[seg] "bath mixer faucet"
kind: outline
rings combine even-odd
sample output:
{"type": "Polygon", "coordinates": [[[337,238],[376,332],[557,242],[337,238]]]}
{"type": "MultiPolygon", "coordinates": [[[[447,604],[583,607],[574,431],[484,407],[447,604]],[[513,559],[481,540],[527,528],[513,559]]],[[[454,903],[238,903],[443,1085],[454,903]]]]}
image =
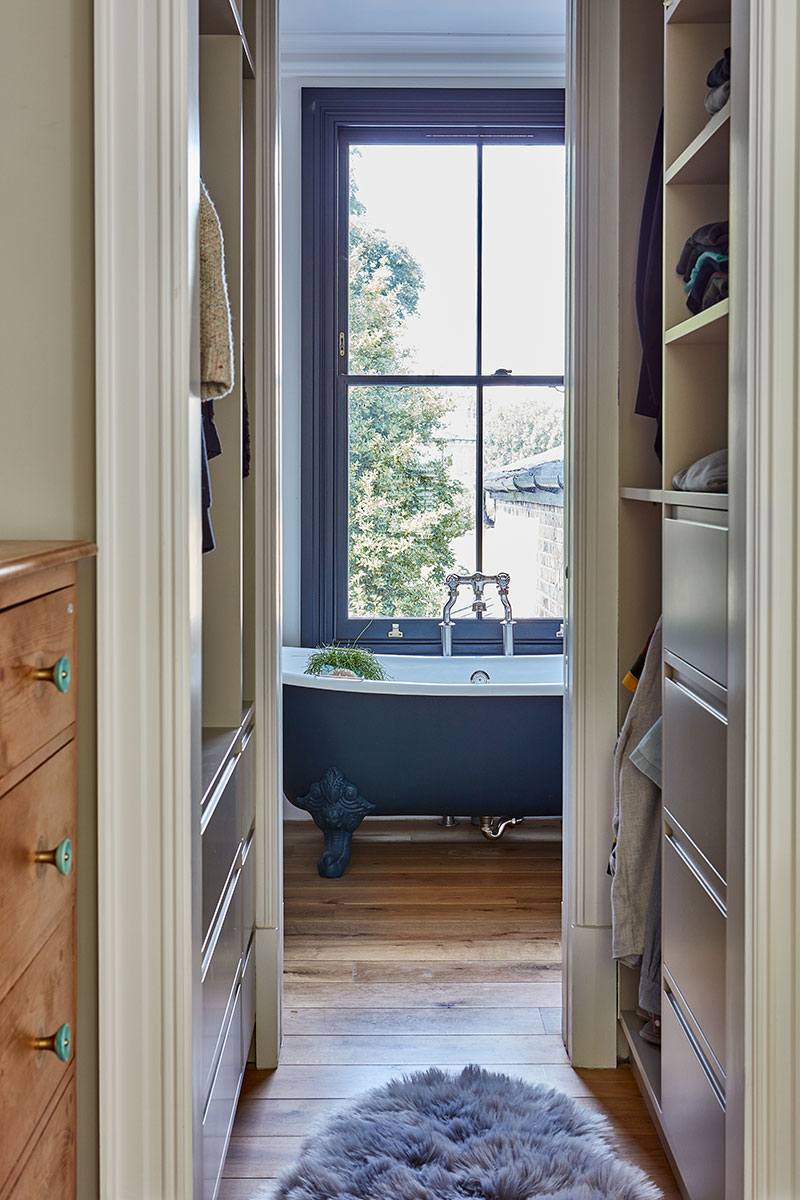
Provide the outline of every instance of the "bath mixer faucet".
{"type": "Polygon", "coordinates": [[[471,585],[473,592],[472,610],[477,614],[484,614],[487,609],[487,603],[484,597],[484,590],[487,583],[496,585],[505,616],[501,622],[503,646],[503,654],[511,657],[514,653],[513,627],[514,623],[508,593],[510,582],[510,575],[504,571],[492,576],[478,572],[468,575],[451,574],[446,577],[445,583],[449,590],[448,598],[443,608],[442,620],[440,624],[442,644],[442,655],[452,656],[452,633],[455,623],[451,616],[461,585],[471,585]]]}

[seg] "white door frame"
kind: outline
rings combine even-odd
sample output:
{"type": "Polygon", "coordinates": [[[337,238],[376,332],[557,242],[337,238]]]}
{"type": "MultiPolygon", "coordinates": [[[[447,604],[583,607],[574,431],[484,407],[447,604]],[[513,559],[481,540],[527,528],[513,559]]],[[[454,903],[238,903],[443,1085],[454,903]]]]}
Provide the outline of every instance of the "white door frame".
{"type": "Polygon", "coordinates": [[[743,488],[746,553],[745,650],[744,922],[744,1035],[741,1056],[740,1100],[743,1117],[744,1200],[775,1200],[800,1195],[800,1156],[797,1139],[800,1087],[800,822],[798,815],[798,781],[800,777],[800,504],[797,499],[800,470],[800,287],[800,11],[785,0],[751,0],[749,18],[749,71],[748,235],[745,384],[747,397],[743,488]]]}
{"type": "MultiPolygon", "coordinates": [[[[196,504],[198,416],[191,394],[189,342],[193,296],[197,161],[196,113],[190,101],[196,81],[194,0],[95,0],[98,572],[98,725],[101,1187],[106,1200],[187,1200],[193,1193],[192,1022],[196,985],[192,951],[191,813],[197,755],[199,530],[196,504]]],[[[747,631],[745,958],[743,1098],[745,1200],[771,1200],[800,1193],[800,1158],[794,1150],[800,1079],[796,1047],[800,1033],[800,868],[795,794],[800,767],[800,658],[800,514],[797,501],[800,371],[795,347],[800,336],[800,129],[798,125],[798,12],[783,0],[751,0],[750,302],[748,308],[747,631]]],[[[565,763],[569,787],[565,895],[567,1040],[576,1065],[613,1065],[615,1037],[607,894],[602,868],[610,817],[610,753],[616,731],[616,524],[604,515],[616,512],[617,98],[619,0],[570,0],[569,156],[572,181],[568,433],[572,467],[568,502],[567,723],[565,763]]],[[[276,243],[271,231],[259,241],[262,354],[257,387],[271,417],[261,426],[259,497],[275,508],[260,530],[258,581],[262,639],[257,684],[262,720],[258,772],[263,842],[258,896],[260,1017],[276,1031],[257,1052],[265,1063],[277,1055],[276,987],[280,920],[278,780],[279,480],[278,465],[276,243]]],[[[275,95],[264,85],[258,106],[265,138],[259,185],[263,213],[275,195],[275,95]]],[[[256,51],[263,64],[274,54],[275,21],[269,0],[256,51]]]]}
{"type": "MultiPolygon", "coordinates": [[[[103,1200],[191,1200],[197,1191],[197,1087],[200,1039],[193,1036],[199,1009],[199,904],[192,866],[199,849],[201,543],[199,499],[200,391],[190,372],[198,357],[190,345],[196,296],[196,223],[199,187],[197,0],[95,0],[95,118],[98,627],[98,825],[100,1180],[103,1200]]],[[[260,863],[257,891],[257,970],[260,1061],[276,1062],[279,1018],[280,838],[279,672],[280,668],[280,525],[277,301],[277,2],[261,0],[255,50],[260,66],[256,119],[259,156],[256,288],[258,296],[253,458],[259,511],[256,614],[258,637],[256,768],[260,863]]]]}
{"type": "Polygon", "coordinates": [[[566,506],[565,734],[564,753],[565,785],[563,942],[565,1043],[574,1066],[613,1067],[617,1062],[616,968],[611,956],[609,882],[606,874],[613,812],[612,755],[617,733],[618,671],[616,642],[618,570],[617,505],[619,335],[618,326],[619,248],[618,210],[619,0],[570,0],[567,63],[568,253],[566,451],[568,459],[566,506]]]}

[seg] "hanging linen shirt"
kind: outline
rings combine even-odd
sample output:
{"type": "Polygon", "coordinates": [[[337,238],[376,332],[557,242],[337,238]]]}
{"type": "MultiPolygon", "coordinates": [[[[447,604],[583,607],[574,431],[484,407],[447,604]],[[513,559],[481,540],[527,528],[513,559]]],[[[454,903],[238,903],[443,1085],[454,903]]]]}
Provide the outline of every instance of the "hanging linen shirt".
{"type": "Polygon", "coordinates": [[[630,755],[661,716],[662,628],[659,619],[650,642],[641,678],[623,725],[614,754],[614,805],[613,832],[616,839],[610,862],[612,919],[612,956],[629,965],[638,965],[645,947],[648,908],[650,904],[657,856],[659,851],[662,811],[660,787],[631,762],[630,755]]]}

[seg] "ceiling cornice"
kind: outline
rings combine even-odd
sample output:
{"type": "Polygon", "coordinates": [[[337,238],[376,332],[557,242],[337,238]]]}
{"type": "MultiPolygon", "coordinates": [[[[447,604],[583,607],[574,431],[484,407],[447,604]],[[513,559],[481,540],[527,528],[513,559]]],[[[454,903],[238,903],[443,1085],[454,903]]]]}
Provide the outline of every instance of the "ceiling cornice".
{"type": "Polygon", "coordinates": [[[285,33],[281,35],[281,71],[283,76],[354,77],[497,77],[523,79],[563,78],[565,71],[565,36],[493,36],[466,34],[438,35],[412,34],[329,33],[325,34],[285,33]]]}

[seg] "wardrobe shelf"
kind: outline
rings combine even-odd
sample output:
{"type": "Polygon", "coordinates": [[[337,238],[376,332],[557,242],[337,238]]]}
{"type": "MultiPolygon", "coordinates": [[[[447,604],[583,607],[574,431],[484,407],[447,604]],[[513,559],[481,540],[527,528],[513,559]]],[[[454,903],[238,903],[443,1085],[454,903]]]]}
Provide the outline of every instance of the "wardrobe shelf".
{"type": "Polygon", "coordinates": [[[620,1015],[620,1023],[635,1064],[638,1069],[649,1095],[650,1100],[660,1115],[661,1107],[661,1050],[657,1047],[641,1038],[639,1032],[646,1022],[631,1010],[623,1010],[620,1015]]]}
{"type": "Polygon", "coordinates": [[[723,344],[727,342],[728,334],[729,299],[724,299],[711,307],[665,330],[665,345],[681,344],[698,345],[723,344]]]}
{"type": "Polygon", "coordinates": [[[727,511],[729,506],[729,497],[727,493],[713,493],[673,490],[665,490],[663,494],[664,503],[666,504],[720,511],[727,511]]]}
{"type": "Polygon", "coordinates": [[[711,117],[704,128],[666,171],[665,184],[728,184],[730,167],[730,100],[723,108],[711,117]]]}
{"type": "Polygon", "coordinates": [[[621,487],[619,496],[623,499],[654,503],[658,504],[662,502],[663,494],[662,489],[631,487],[621,487]]]}
{"type": "Polygon", "coordinates": [[[200,0],[199,11],[199,31],[201,35],[225,35],[238,36],[242,44],[242,62],[244,78],[255,79],[255,69],[254,60],[245,34],[241,16],[235,0],[200,0]]]}
{"type": "Polygon", "coordinates": [[[719,23],[723,24],[730,21],[730,0],[674,0],[666,5],[666,19],[668,23],[712,24],[719,23]]]}

